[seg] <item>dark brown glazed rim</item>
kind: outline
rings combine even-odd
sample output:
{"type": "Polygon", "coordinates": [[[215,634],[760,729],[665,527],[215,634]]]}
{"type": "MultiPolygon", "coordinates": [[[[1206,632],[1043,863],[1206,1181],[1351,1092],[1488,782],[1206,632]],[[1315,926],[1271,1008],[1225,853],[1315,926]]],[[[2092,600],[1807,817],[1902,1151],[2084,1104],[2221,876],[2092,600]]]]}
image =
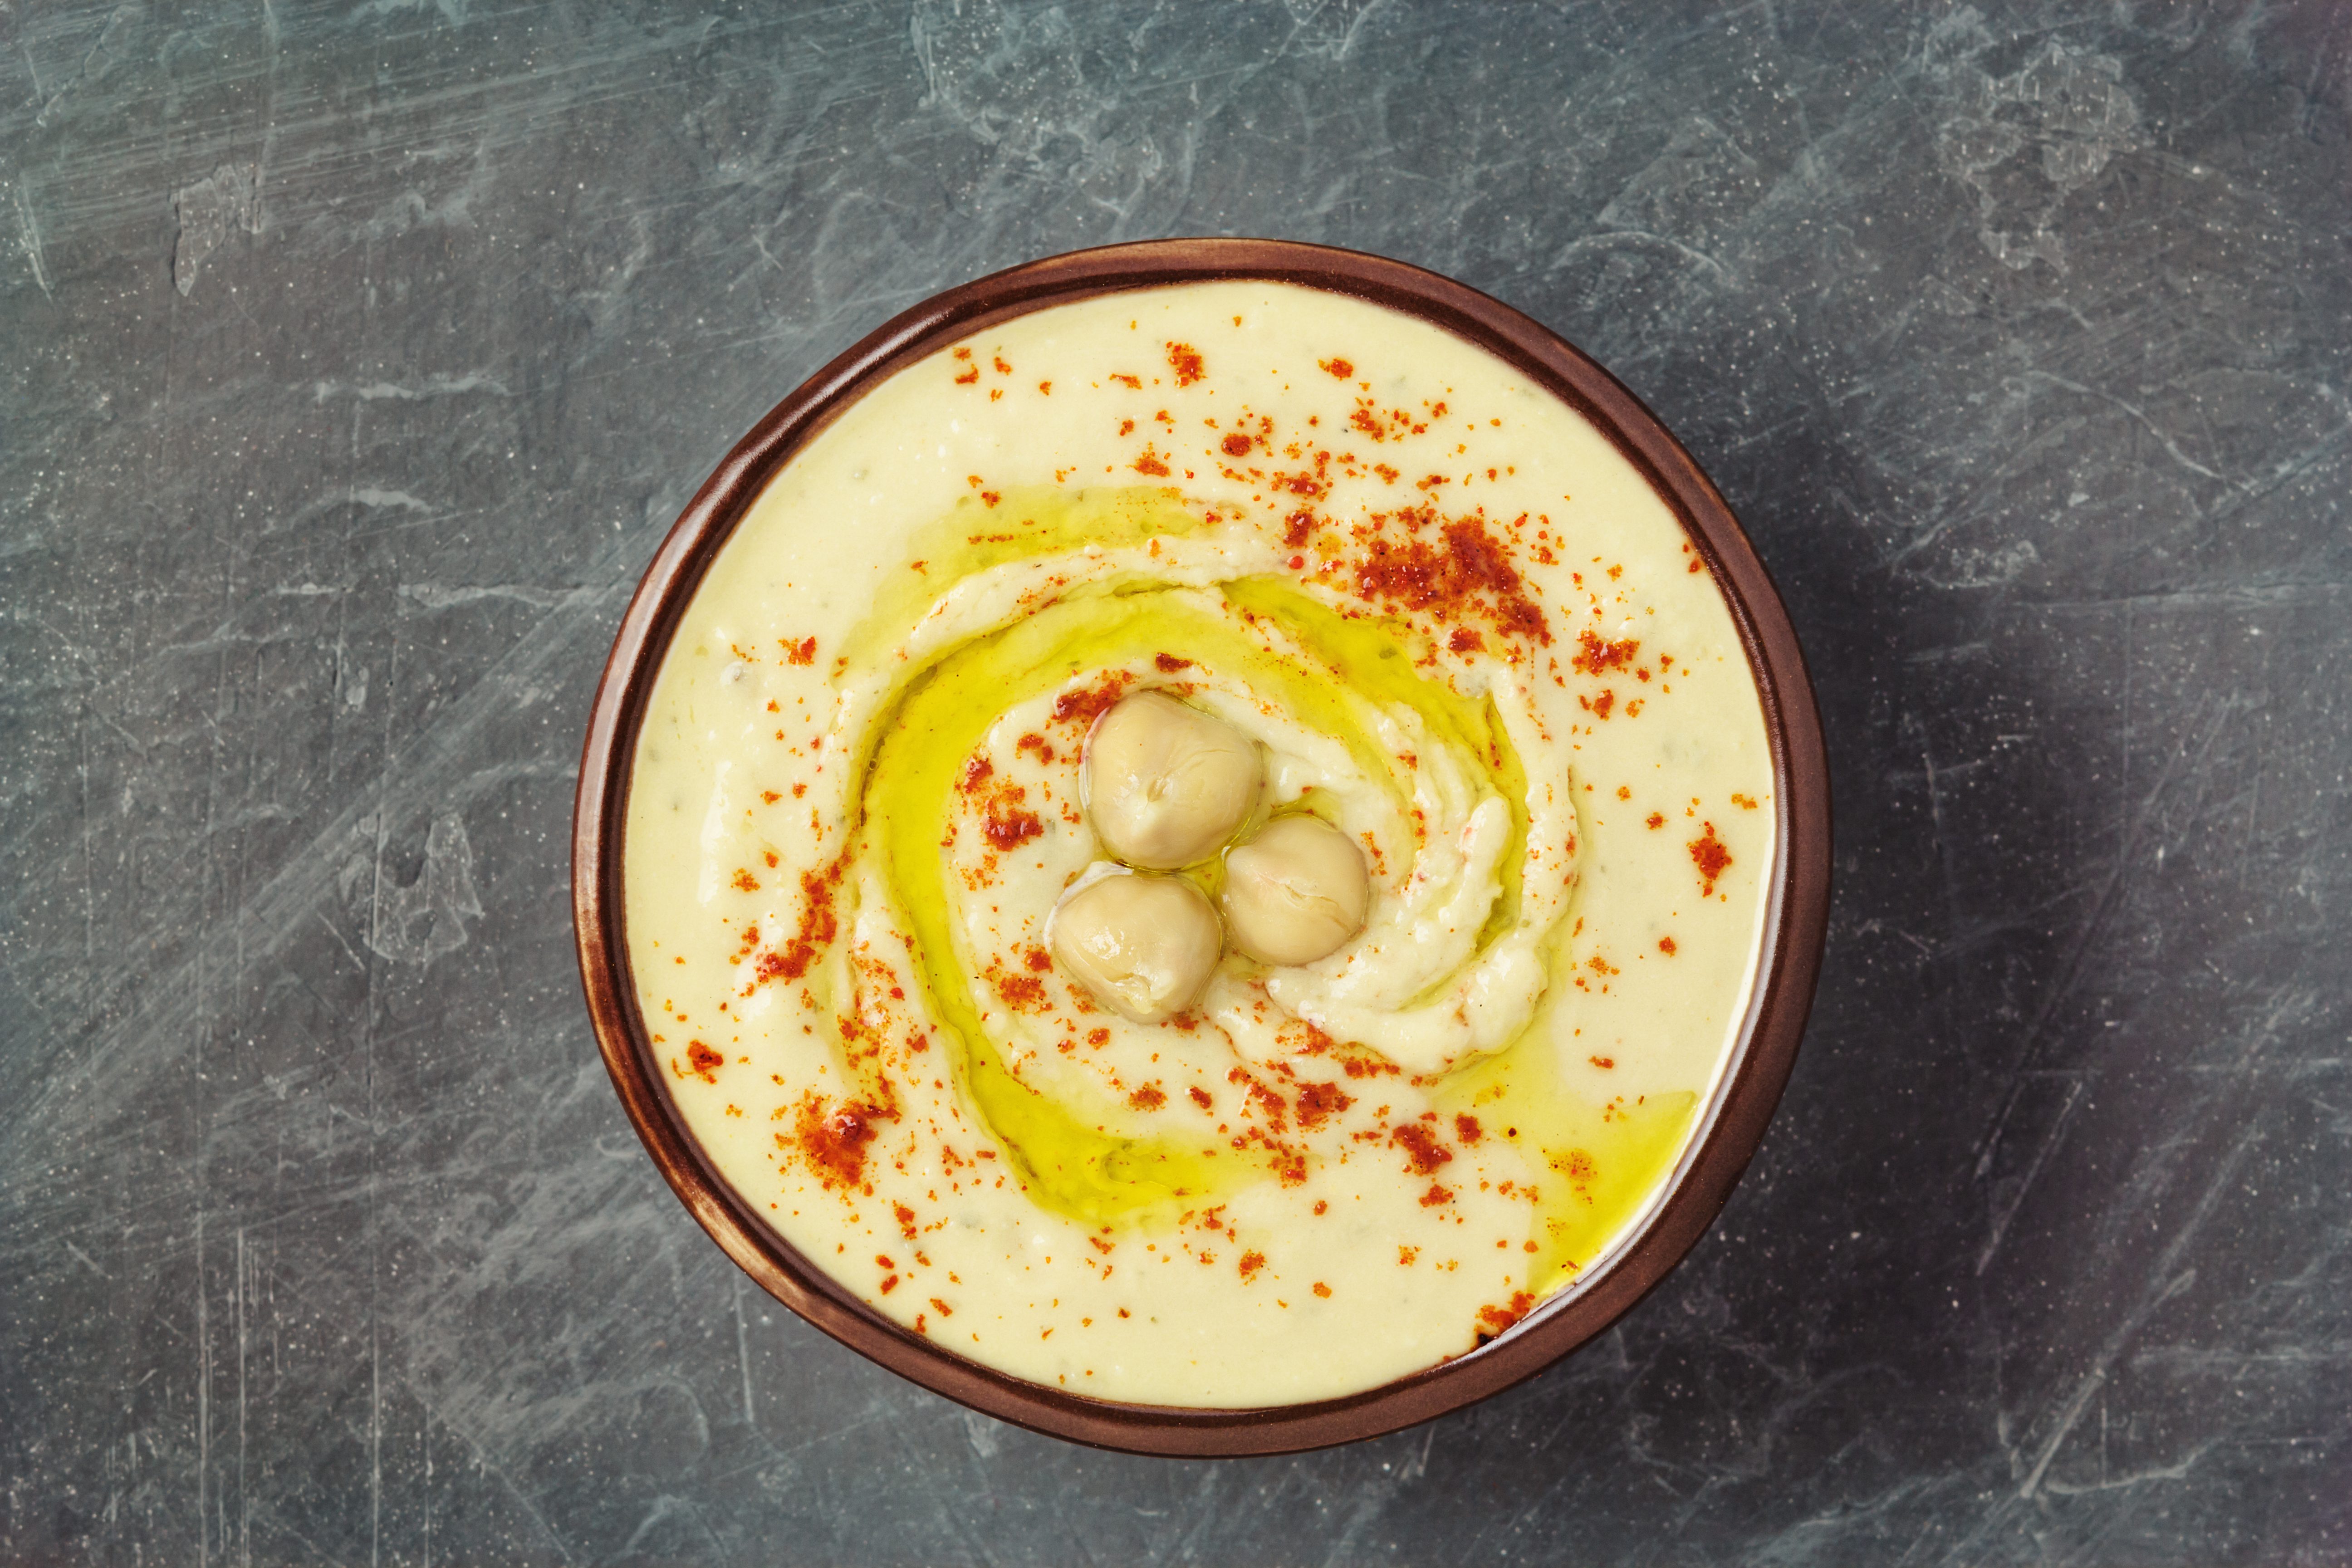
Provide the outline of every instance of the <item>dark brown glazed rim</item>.
{"type": "Polygon", "coordinates": [[[1669,1273],[1717,1215],[1760,1141],[1790,1071],[1815,987],[1828,910],[1831,856],[1829,777],[1819,714],[1796,635],[1761,563],[1717,489],[1647,408],[1597,364],[1530,318],[1448,279],[1383,258],[1285,241],[1213,238],[1146,242],[1077,252],[1019,266],[940,294],[883,325],[778,404],[730,452],[675,523],[628,606],[597,692],[583,752],[573,826],[573,910],[585,991],[602,1053],[628,1115],[658,1168],[700,1225],[766,1290],[838,1342],[930,1390],[1024,1427],[1113,1449],[1171,1456],[1237,1456],[1296,1451],[1376,1436],[1452,1412],[1530,1376],[1601,1332],[1669,1273]],[[1189,281],[1269,279],[1348,294],[1418,317],[1494,353],[1585,414],[1645,476],[1678,515],[1729,605],[1761,693],[1776,776],[1778,837],[1758,982],[1724,1081],[1667,1194],[1638,1234],[1589,1277],[1481,1349],[1386,1385],[1343,1398],[1249,1410],[1207,1410],[1105,1403],[1014,1378],[961,1357],[880,1316],[783,1241],[716,1174],[666,1091],[636,1002],[624,927],[622,851],[635,741],[671,637],[704,573],[772,476],[848,405],[906,364],[999,321],[1089,297],[1189,281]]]}

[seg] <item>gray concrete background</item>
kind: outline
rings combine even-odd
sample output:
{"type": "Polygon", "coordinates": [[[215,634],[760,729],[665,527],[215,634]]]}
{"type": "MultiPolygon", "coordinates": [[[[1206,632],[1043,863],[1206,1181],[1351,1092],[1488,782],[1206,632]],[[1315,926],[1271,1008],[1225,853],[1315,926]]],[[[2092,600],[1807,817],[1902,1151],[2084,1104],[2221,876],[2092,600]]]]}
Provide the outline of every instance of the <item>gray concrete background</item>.
{"type": "Polygon", "coordinates": [[[2332,4],[1465,5],[1332,0],[775,5],[15,3],[0,5],[0,1558],[132,1563],[326,1562],[2328,1563],[2352,1560],[2352,987],[2347,980],[2352,450],[2351,12],[2332,4]],[[1682,434],[1748,523],[1809,645],[1836,762],[1841,881],[1815,1023],[1778,1122],[1721,1224],[1660,1292],[1580,1356],[1479,1408],[1385,1440],[1292,1459],[1183,1465],[1087,1452],[971,1416],[842,1352],[747,1286],[663,1187],[620,1115],[584,1025],[566,920],[566,826],[585,704],[626,594],[667,524],[730,441],[824,358],[929,291],[1044,252],[1192,232],[1281,235],[1398,255],[1497,294],[1595,353],[1682,434]]]}

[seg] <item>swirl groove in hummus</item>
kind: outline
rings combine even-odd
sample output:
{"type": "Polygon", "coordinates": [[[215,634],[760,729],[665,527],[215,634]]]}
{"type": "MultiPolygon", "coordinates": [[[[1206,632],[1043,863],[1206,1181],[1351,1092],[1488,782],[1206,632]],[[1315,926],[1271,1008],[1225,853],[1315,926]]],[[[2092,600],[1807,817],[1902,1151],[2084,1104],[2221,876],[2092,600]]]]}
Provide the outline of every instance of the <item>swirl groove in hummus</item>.
{"type": "MultiPolygon", "coordinates": [[[[1278,1405],[1360,1391],[1471,1349],[1597,1264],[1646,1212],[1700,1121],[1748,999],[1775,842],[1764,720],[1729,614],[1669,510],[1585,419],[1483,352],[1412,318],[1316,289],[1247,281],[1116,294],[1017,318],[899,372],[848,408],[772,479],[699,587],[669,648],[637,747],[625,847],[628,939],[639,999],[686,1119],[720,1171],[785,1237],[881,1311],[951,1349],[1023,1377],[1107,1399],[1213,1407],[1278,1405]],[[1362,845],[1372,884],[1366,929],[1317,963],[1269,968],[1229,949],[1194,1005],[1167,1023],[1137,1024],[1103,1008],[1050,957],[1045,922],[1063,891],[1105,857],[1078,803],[1087,727],[1122,695],[1153,689],[1215,715],[1262,747],[1266,782],[1254,820],[1309,812],[1362,845]]],[[[1222,865],[1184,869],[1214,900],[1222,865]]]]}

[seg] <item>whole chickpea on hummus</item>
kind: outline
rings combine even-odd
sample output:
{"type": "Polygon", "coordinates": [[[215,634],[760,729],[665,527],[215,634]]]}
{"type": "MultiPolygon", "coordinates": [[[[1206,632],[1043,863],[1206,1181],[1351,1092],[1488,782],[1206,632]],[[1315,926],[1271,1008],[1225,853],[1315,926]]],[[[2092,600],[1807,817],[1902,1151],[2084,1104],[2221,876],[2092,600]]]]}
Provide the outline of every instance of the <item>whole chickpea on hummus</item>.
{"type": "Polygon", "coordinates": [[[1642,1222],[1689,1142],[1748,1004],[1775,847],[1771,756],[1754,679],[1725,602],[1672,511],[1591,424],[1498,359],[1422,321],[1334,292],[1260,281],[1178,284],[1035,310],[910,365],[852,405],[777,474],[716,561],[671,644],[637,745],[625,834],[626,934],[638,999],[686,1121],[719,1172],[786,1240],[883,1314],[979,1363],[1103,1400],[1213,1408],[1278,1405],[1361,1392],[1475,1349],[1598,1264],[1642,1222]]]}

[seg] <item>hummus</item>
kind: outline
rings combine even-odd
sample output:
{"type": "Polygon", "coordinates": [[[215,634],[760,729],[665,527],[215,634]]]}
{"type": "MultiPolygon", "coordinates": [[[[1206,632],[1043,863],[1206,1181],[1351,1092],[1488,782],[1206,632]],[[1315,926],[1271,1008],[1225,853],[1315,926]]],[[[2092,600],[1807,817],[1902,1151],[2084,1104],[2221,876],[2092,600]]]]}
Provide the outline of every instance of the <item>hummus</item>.
{"type": "MultiPolygon", "coordinates": [[[[1171,286],[1047,309],[998,325],[900,371],[846,409],[771,480],[697,590],[666,656],[636,748],[625,845],[627,941],[638,998],[684,1119],[722,1175],[795,1247],[881,1313],[969,1358],[1024,1379],[1108,1400],[1218,1408],[1275,1405],[1358,1393],[1470,1351],[1605,1262],[1658,1201],[1710,1107],[1753,986],[1775,845],[1771,762],[1759,700],[1727,605],[1671,510],[1591,424],[1487,353],[1414,319],[1341,295],[1263,281],[1171,286]],[[1089,726],[1117,700],[1150,689],[1217,718],[1254,742],[1265,765],[1256,819],[1311,814],[1361,845],[1371,889],[1361,932],[1316,963],[1270,967],[1227,945],[1197,1001],[1166,1022],[1138,1024],[1101,1005],[1048,951],[1055,901],[1105,864],[1077,786],[1089,726]]],[[[1222,859],[1181,871],[1216,900],[1222,859]]]]}

